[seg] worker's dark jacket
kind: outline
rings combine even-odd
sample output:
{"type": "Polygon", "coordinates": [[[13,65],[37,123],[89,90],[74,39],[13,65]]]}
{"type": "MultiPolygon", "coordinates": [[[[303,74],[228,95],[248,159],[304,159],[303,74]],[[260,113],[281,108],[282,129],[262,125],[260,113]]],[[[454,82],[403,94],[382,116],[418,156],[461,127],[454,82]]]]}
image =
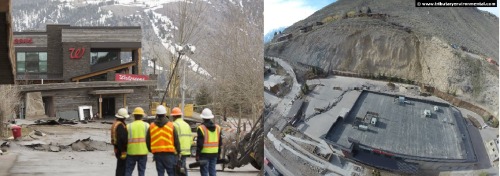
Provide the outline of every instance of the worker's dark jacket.
{"type": "MultiPolygon", "coordinates": [[[[197,130],[197,142],[196,155],[200,156],[209,157],[215,157],[220,158],[222,142],[222,130],[220,133],[219,139],[219,144],[218,153],[215,154],[211,154],[201,153],[202,148],[203,148],[204,141],[204,137],[202,132],[199,127],[197,130]]],[[[206,126],[209,131],[211,132],[215,131],[216,127],[214,123],[210,120],[204,120],[202,124],[206,126]]]]}
{"type": "Polygon", "coordinates": [[[116,145],[114,145],[115,156],[119,159],[122,153],[123,152],[127,152],[128,136],[127,130],[126,127],[126,123],[123,121],[125,120],[117,120],[120,121],[124,124],[122,125],[118,125],[116,128],[116,137],[117,135],[116,145]]]}
{"type": "MultiPolygon", "coordinates": [[[[180,148],[180,144],[177,132],[175,130],[175,125],[173,129],[174,137],[174,146],[177,153],[178,154],[179,154],[181,150],[180,148]]],[[[163,118],[157,118],[154,123],[160,128],[161,128],[167,124],[168,120],[167,116],[163,118]]],[[[152,152],[151,147],[151,138],[149,130],[148,131],[146,135],[146,142],[149,152],[152,152]]],[[[173,154],[175,153],[169,152],[157,152],[159,153],[155,153],[155,155],[162,155],[173,154]]]]}

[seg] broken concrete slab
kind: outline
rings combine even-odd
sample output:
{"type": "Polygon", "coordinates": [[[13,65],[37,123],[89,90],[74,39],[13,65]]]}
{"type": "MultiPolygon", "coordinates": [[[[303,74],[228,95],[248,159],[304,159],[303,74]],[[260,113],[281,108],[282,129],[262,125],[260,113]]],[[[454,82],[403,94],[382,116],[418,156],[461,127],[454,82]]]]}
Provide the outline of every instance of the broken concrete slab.
{"type": "Polygon", "coordinates": [[[40,145],[47,144],[46,142],[38,140],[34,140],[32,141],[23,141],[17,142],[17,144],[25,146],[35,145],[38,144],[40,145]]]}
{"type": "Polygon", "coordinates": [[[73,151],[87,151],[86,148],[85,144],[80,142],[77,142],[73,143],[70,145],[73,151]]]}
{"type": "Polygon", "coordinates": [[[55,120],[51,119],[45,120],[39,119],[41,120],[36,120],[35,123],[35,125],[60,125],[60,123],[55,120]]]}
{"type": "Polygon", "coordinates": [[[8,141],[4,141],[6,142],[3,142],[0,146],[1,147],[10,147],[10,142],[8,141]]]}
{"type": "Polygon", "coordinates": [[[49,151],[53,152],[57,152],[61,151],[61,148],[57,146],[52,145],[49,147],[49,151]]]}
{"type": "Polygon", "coordinates": [[[71,120],[60,118],[58,120],[58,123],[63,124],[78,124],[76,121],[78,120],[71,120]]]}
{"type": "Polygon", "coordinates": [[[69,145],[74,151],[102,151],[111,150],[113,146],[111,144],[101,141],[95,141],[93,140],[89,138],[84,139],[75,141],[75,142],[69,145]]]}
{"type": "Polygon", "coordinates": [[[45,136],[45,134],[39,131],[35,130],[34,129],[34,134],[38,136],[45,136]]]}

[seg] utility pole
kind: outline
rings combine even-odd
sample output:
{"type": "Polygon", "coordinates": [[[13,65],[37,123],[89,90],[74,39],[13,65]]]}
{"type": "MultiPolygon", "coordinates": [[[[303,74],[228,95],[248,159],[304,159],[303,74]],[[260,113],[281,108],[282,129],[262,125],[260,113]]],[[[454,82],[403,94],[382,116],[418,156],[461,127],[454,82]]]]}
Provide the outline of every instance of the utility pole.
{"type": "Polygon", "coordinates": [[[187,60],[184,61],[183,70],[183,78],[181,87],[182,93],[181,91],[182,97],[181,109],[182,111],[182,118],[184,118],[185,110],[185,92],[187,88],[185,81],[186,73],[186,68],[187,60]]]}
{"type": "Polygon", "coordinates": [[[154,58],[152,59],[153,63],[153,75],[156,75],[156,62],[157,58],[154,58]]]}

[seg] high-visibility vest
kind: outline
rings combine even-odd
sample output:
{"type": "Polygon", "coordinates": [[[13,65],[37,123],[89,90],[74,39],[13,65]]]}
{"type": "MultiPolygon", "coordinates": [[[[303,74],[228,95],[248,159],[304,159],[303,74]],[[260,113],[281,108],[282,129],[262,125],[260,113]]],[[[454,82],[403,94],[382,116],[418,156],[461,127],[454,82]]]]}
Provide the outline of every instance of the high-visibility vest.
{"type": "Polygon", "coordinates": [[[176,129],[177,133],[179,138],[180,145],[181,155],[191,155],[191,145],[193,141],[193,137],[192,133],[191,128],[182,118],[179,118],[174,121],[175,131],[176,129]]]}
{"type": "Polygon", "coordinates": [[[111,128],[111,144],[113,145],[117,145],[117,133],[116,131],[118,126],[121,125],[126,129],[126,125],[121,121],[117,120],[115,120],[111,128]]]}
{"type": "Polygon", "coordinates": [[[165,152],[170,152],[174,153],[176,152],[174,144],[174,127],[172,122],[168,122],[168,123],[163,126],[164,127],[159,127],[154,123],[152,123],[150,128],[151,144],[151,149],[152,153],[165,152]]]}
{"type": "Polygon", "coordinates": [[[219,148],[220,134],[220,128],[217,124],[215,131],[209,131],[206,126],[202,125],[200,125],[199,128],[201,131],[204,137],[203,149],[202,147],[201,153],[210,154],[218,153],[219,148]]]}
{"type": "Polygon", "coordinates": [[[147,155],[149,151],[146,144],[146,133],[148,132],[149,124],[140,120],[136,120],[132,123],[127,125],[128,135],[127,155],[147,155]]]}

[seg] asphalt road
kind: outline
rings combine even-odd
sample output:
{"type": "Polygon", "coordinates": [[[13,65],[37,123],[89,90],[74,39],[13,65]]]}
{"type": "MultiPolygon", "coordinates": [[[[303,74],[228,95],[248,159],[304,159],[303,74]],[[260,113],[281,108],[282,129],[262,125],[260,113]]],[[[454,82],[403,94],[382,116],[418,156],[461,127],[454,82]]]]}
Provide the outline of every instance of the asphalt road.
{"type": "MultiPolygon", "coordinates": [[[[84,176],[91,175],[115,175],[116,160],[110,151],[99,151],[97,152],[61,152],[57,153],[47,152],[30,152],[20,153],[16,162],[10,170],[8,175],[14,176],[33,175],[69,175],[76,176],[80,175],[84,176]]],[[[250,165],[247,165],[241,168],[237,168],[233,170],[229,169],[221,170],[221,165],[217,165],[217,175],[224,176],[238,175],[239,176],[253,176],[257,175],[259,171],[254,168],[250,165]]],[[[156,175],[157,173],[155,164],[152,159],[152,155],[150,153],[146,167],[145,175],[156,175]]],[[[188,169],[189,175],[195,176],[200,175],[199,168],[188,169]]],[[[187,164],[195,162],[195,158],[188,158],[187,164]]],[[[137,175],[137,169],[135,169],[133,175],[137,175]]]]}

